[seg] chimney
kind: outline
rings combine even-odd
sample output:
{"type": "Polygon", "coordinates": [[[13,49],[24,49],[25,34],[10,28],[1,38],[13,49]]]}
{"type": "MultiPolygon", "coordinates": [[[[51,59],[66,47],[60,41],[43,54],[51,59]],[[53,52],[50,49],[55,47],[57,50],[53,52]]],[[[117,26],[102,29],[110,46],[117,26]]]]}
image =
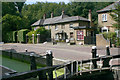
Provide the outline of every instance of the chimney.
{"type": "Polygon", "coordinates": [[[91,10],[89,10],[88,18],[90,22],[90,26],[93,27],[94,25],[92,21],[92,17],[91,10]]]}
{"type": "Polygon", "coordinates": [[[64,10],[62,10],[62,15],[64,15],[64,10]]]}
{"type": "Polygon", "coordinates": [[[46,18],[46,14],[44,14],[43,17],[44,21],[46,18]]]}
{"type": "Polygon", "coordinates": [[[89,10],[88,18],[91,23],[92,21],[92,17],[91,10],[89,10]]]}
{"type": "Polygon", "coordinates": [[[53,18],[53,11],[51,14],[51,18],[53,18]]]}

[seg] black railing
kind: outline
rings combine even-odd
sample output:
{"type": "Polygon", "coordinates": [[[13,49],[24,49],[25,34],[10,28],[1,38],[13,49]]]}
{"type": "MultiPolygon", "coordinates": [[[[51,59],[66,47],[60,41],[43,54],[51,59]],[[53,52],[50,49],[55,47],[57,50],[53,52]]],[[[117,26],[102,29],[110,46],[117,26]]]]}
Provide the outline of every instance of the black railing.
{"type": "MultiPolygon", "coordinates": [[[[109,70],[113,69],[111,68],[116,66],[114,65],[110,65],[109,62],[111,59],[120,58],[120,54],[116,55],[110,55],[109,47],[107,45],[106,50],[106,55],[108,56],[97,57],[96,54],[97,50],[96,47],[93,47],[92,52],[92,59],[77,61],[73,61],[60,65],[53,65],[53,67],[51,62],[52,61],[52,56],[51,54],[47,54],[47,56],[50,60],[51,58],[51,60],[48,64],[49,64],[48,67],[44,67],[36,70],[33,70],[25,72],[12,74],[7,76],[3,76],[2,80],[21,80],[28,79],[33,77],[37,77],[38,75],[39,80],[45,80],[50,79],[48,80],[53,80],[53,76],[51,76],[54,70],[55,70],[55,74],[56,72],[56,70],[63,68],[64,68],[64,74],[60,76],[57,76],[57,73],[55,77],[57,78],[55,79],[66,79],[72,76],[80,74],[81,76],[83,72],[84,73],[91,73],[97,71],[101,71],[99,72],[109,70]],[[85,70],[83,70],[84,66],[82,65],[87,63],[89,63],[89,69],[85,70]],[[97,61],[103,62],[101,64],[101,65],[100,67],[97,63],[97,61]],[[47,73],[46,75],[47,72],[49,77],[47,77],[47,73]]],[[[48,58],[47,60],[49,61],[48,58]]],[[[120,65],[115,65],[118,66],[120,65]]]]}

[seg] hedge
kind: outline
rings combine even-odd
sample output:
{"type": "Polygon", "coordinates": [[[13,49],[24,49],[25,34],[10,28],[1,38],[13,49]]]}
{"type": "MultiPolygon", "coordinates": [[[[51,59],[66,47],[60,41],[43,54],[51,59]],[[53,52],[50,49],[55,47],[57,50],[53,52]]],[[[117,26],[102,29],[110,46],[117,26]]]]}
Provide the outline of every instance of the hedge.
{"type": "Polygon", "coordinates": [[[11,30],[10,32],[6,32],[5,37],[4,35],[5,42],[13,42],[13,32],[11,30]]]}
{"type": "Polygon", "coordinates": [[[23,30],[19,30],[17,34],[18,34],[18,41],[20,42],[24,42],[22,43],[26,42],[26,34],[30,31],[27,29],[21,29],[23,30]]]}
{"type": "Polygon", "coordinates": [[[13,31],[13,42],[17,42],[17,31],[13,31]]]}

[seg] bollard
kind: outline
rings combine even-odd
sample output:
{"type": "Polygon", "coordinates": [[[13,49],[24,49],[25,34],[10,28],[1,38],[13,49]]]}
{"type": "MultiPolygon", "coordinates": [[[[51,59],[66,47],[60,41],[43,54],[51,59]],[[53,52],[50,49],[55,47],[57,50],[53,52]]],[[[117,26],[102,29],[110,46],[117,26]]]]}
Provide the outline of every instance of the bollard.
{"type": "MultiPolygon", "coordinates": [[[[103,62],[103,66],[101,67],[110,67],[109,63],[110,59],[105,59],[103,62]]],[[[110,51],[109,46],[106,46],[106,56],[109,56],[110,55],[110,51]]]]}
{"type": "MultiPolygon", "coordinates": [[[[96,46],[92,46],[92,58],[96,58],[97,56],[96,57],[97,51],[96,46]]],[[[97,68],[97,63],[94,59],[94,61],[92,61],[93,65],[93,68],[97,68]]]]}
{"type": "Polygon", "coordinates": [[[28,52],[27,48],[26,50],[25,48],[25,52],[28,52]]]}
{"type": "Polygon", "coordinates": [[[31,63],[30,68],[32,70],[36,70],[37,68],[35,58],[34,53],[31,53],[30,56],[30,65],[31,63]]]}
{"type": "MultiPolygon", "coordinates": [[[[52,51],[51,50],[47,50],[46,53],[46,62],[47,66],[53,66],[53,58],[52,51]]],[[[49,80],[53,80],[53,71],[51,70],[49,71],[48,72],[49,80]]]]}

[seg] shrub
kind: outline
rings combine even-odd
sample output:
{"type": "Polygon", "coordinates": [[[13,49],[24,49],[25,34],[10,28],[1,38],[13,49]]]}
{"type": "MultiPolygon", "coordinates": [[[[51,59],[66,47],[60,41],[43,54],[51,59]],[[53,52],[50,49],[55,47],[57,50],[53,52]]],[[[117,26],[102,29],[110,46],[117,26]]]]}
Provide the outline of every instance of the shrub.
{"type": "Polygon", "coordinates": [[[41,27],[37,29],[34,34],[35,34],[35,41],[37,37],[37,34],[40,34],[40,42],[44,42],[47,41],[47,37],[48,39],[50,35],[50,31],[45,29],[44,27],[41,27]]]}
{"type": "Polygon", "coordinates": [[[13,31],[13,42],[17,42],[17,31],[13,31]]]}
{"type": "Polygon", "coordinates": [[[102,33],[105,39],[111,40],[111,43],[114,44],[115,44],[116,40],[116,33],[114,32],[107,32],[109,33],[103,32],[105,33],[102,33]]]}
{"type": "Polygon", "coordinates": [[[34,39],[35,41],[33,42],[37,43],[37,34],[40,34],[40,42],[44,42],[47,41],[48,37],[49,39],[51,35],[50,34],[50,30],[47,30],[43,27],[38,28],[36,31],[31,31],[27,33],[28,37],[28,43],[32,43],[32,34],[34,34],[34,39]]]}
{"type": "Polygon", "coordinates": [[[35,31],[31,31],[27,33],[28,39],[28,43],[32,43],[32,33],[33,35],[35,31]]]}
{"type": "Polygon", "coordinates": [[[30,31],[27,29],[21,29],[23,30],[19,30],[18,33],[18,41],[20,42],[24,42],[22,43],[26,42],[26,34],[30,31]]]}
{"type": "Polygon", "coordinates": [[[4,35],[5,42],[13,42],[13,32],[11,30],[10,32],[6,32],[5,37],[4,35]]]}

